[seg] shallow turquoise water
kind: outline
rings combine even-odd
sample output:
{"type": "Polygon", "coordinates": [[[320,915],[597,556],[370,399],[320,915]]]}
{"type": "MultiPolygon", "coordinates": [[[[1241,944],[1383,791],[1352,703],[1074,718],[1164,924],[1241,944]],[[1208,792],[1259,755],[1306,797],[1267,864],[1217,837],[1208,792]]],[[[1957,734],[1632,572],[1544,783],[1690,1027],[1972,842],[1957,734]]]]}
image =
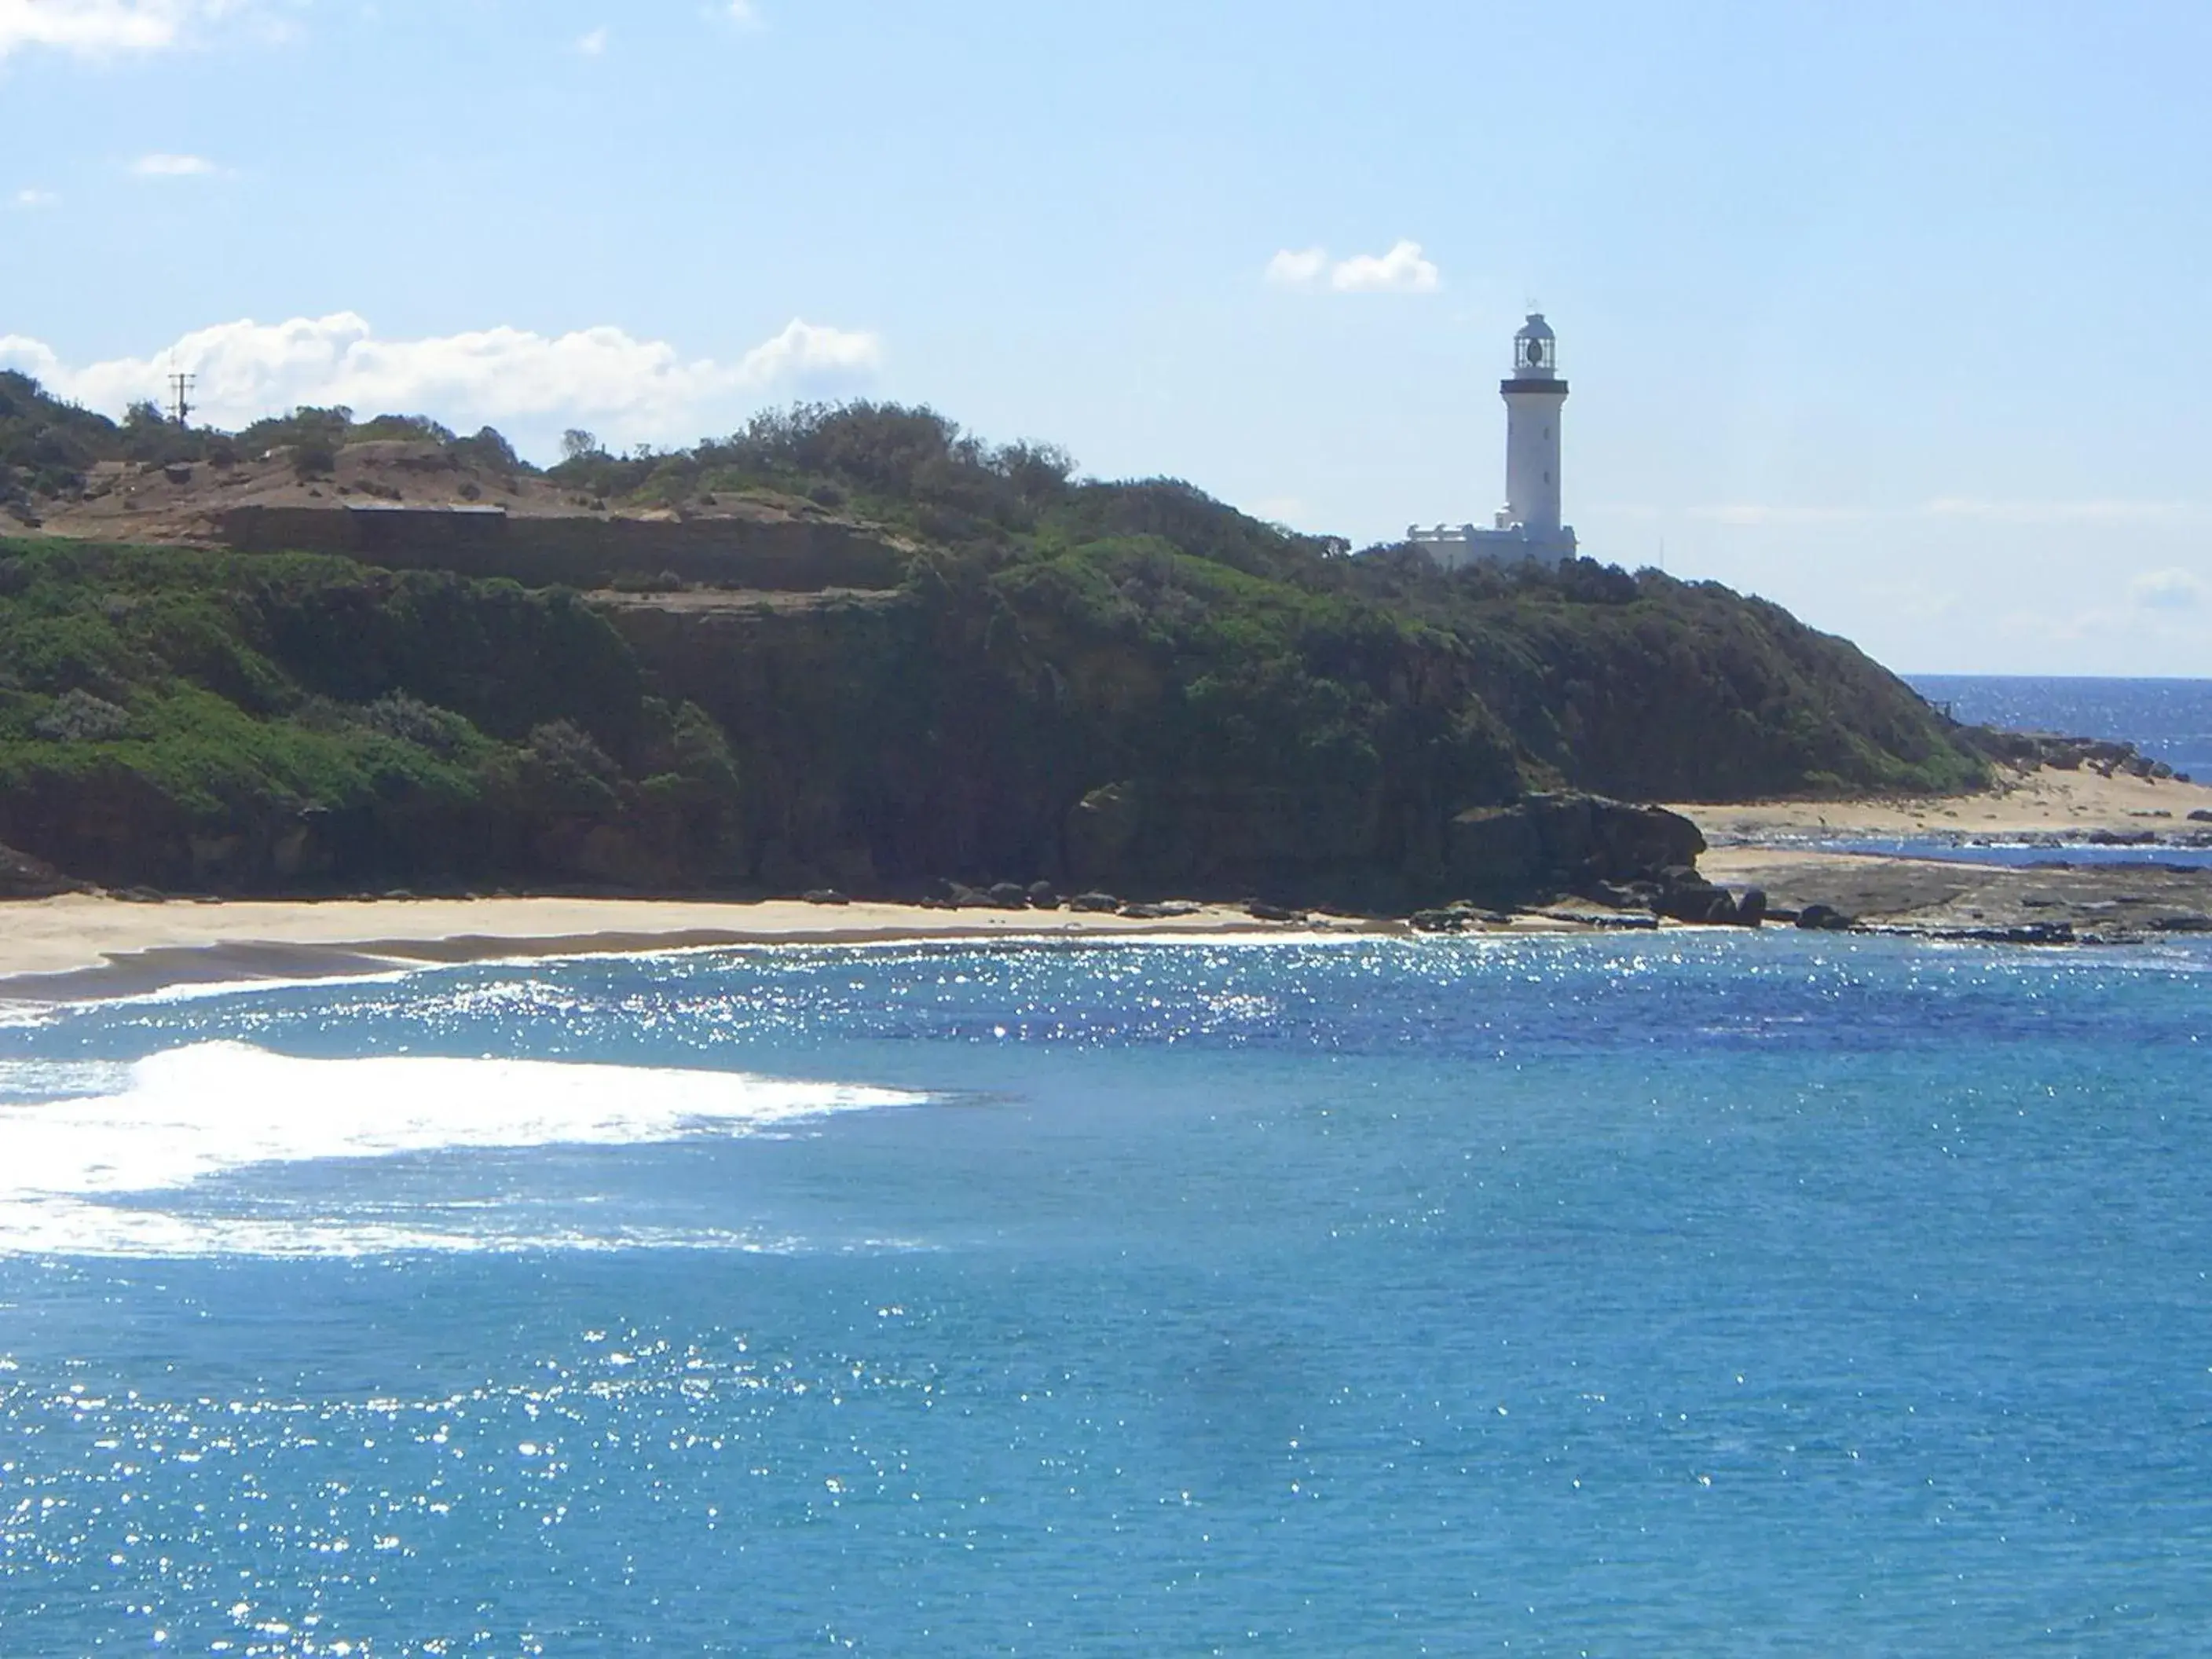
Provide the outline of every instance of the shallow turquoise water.
{"type": "Polygon", "coordinates": [[[1720,938],[764,951],[497,968],[84,1009],[0,1032],[0,1653],[512,1653],[2196,1652],[2212,1647],[2211,951],[2039,951],[1771,935],[1720,938]]]}

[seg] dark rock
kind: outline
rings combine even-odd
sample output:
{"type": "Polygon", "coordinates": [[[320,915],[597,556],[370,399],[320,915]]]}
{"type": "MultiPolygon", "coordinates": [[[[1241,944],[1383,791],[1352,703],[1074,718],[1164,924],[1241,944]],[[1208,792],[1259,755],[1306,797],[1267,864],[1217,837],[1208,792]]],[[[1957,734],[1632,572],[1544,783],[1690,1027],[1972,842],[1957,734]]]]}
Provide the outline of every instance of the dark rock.
{"type": "Polygon", "coordinates": [[[1057,890],[1051,883],[1040,880],[1030,884],[1026,891],[1027,901],[1033,908],[1047,910],[1055,910],[1060,908],[1060,899],[1057,890]]]}
{"type": "Polygon", "coordinates": [[[994,884],[988,890],[988,902],[994,907],[1005,909],[1024,909],[1028,908],[1028,890],[1021,884],[1011,882],[994,884]]]}
{"type": "Polygon", "coordinates": [[[1091,891],[1077,895],[1068,901],[1068,908],[1079,912],[1101,913],[1115,913],[1121,910],[1123,902],[1117,897],[1103,892],[1091,891]]]}
{"type": "Polygon", "coordinates": [[[1152,902],[1128,902],[1121,906],[1118,914],[1125,917],[1139,919],[1170,919],[1195,914],[1200,907],[1194,903],[1179,901],[1152,902]]]}
{"type": "Polygon", "coordinates": [[[2045,922],[2037,921],[2017,926],[1941,931],[1933,936],[1947,940],[1962,942],[2033,945],[2065,945],[2077,942],[2074,927],[2067,921],[2045,922]]]}
{"type": "Polygon", "coordinates": [[[2153,919],[2149,925],[2157,931],[2166,933],[2212,933],[2212,917],[2199,914],[2182,914],[2161,916],[2153,919]]]}
{"type": "Polygon", "coordinates": [[[0,845],[0,899],[36,899],[87,890],[87,884],[67,877],[44,860],[0,845]]]}
{"type": "Polygon", "coordinates": [[[1580,895],[1617,909],[1648,909],[1656,890],[1651,883],[1622,884],[1601,880],[1591,883],[1580,895]]]}
{"type": "Polygon", "coordinates": [[[2190,812],[2188,817],[2190,822],[2212,823],[2212,810],[2198,809],[2190,812]]]}
{"type": "Polygon", "coordinates": [[[1651,879],[1668,867],[1692,866],[1706,845],[1693,823],[1662,808],[1630,805],[1598,796],[1563,793],[1532,794],[1509,806],[1472,809],[1456,816],[1450,825],[1446,863],[1456,886],[1492,902],[1516,902],[1651,879]]]}
{"type": "Polygon", "coordinates": [[[1259,901],[1255,901],[1246,906],[1247,913],[1255,919],[1265,921],[1294,923],[1308,921],[1308,912],[1259,901]]]}
{"type": "Polygon", "coordinates": [[[1477,924],[1479,918],[1477,912],[1455,908],[1425,909],[1413,913],[1407,920],[1408,927],[1418,933],[1455,933],[1462,932],[1477,924]]]}
{"type": "Polygon", "coordinates": [[[1815,902],[1805,906],[1798,912],[1796,924],[1800,929],[1823,931],[1845,931],[1856,925],[1854,918],[1825,903],[1815,902]]]}
{"type": "Polygon", "coordinates": [[[1751,888],[1743,892],[1736,902],[1736,920],[1739,925],[1753,928],[1760,927],[1766,915],[1768,908],[1767,896],[1763,889],[1751,888]]]}
{"type": "Polygon", "coordinates": [[[1735,925],[1741,921],[1736,900],[1727,890],[1710,884],[1683,884],[1670,888],[1662,893],[1656,914],[1674,920],[1705,925],[1735,925]]]}
{"type": "Polygon", "coordinates": [[[1709,881],[1687,864],[1671,864],[1659,870],[1650,907],[1656,915],[1674,920],[1705,925],[1736,925],[1741,920],[1735,898],[1724,889],[1709,881]]]}
{"type": "Polygon", "coordinates": [[[1447,857],[1449,870],[1467,890],[1500,902],[1510,902],[1537,895],[1544,885],[1549,863],[1537,821],[1524,805],[1514,807],[1475,809],[1456,816],[1450,825],[1447,857]]]}
{"type": "Polygon", "coordinates": [[[2156,832],[2152,830],[2119,831],[2100,828],[2090,831],[2083,839],[2087,844],[2101,846],[2141,846],[2155,844],[2158,839],[2156,832]]]}
{"type": "Polygon", "coordinates": [[[1069,872],[1077,878],[1107,876],[1127,869],[1141,821],[1141,805],[1134,786],[1124,781],[1091,790],[1066,816],[1065,835],[1069,872]]]}
{"type": "Polygon", "coordinates": [[[1660,919],[1655,915],[1614,911],[1585,912],[1554,908],[1543,913],[1558,920],[1602,930],[1651,931],[1658,928],[1660,919]]]}
{"type": "Polygon", "coordinates": [[[848,905],[851,902],[848,896],[835,889],[817,889],[806,892],[804,896],[805,902],[817,905],[842,906],[848,905]]]}
{"type": "Polygon", "coordinates": [[[996,908],[994,902],[988,893],[960,883],[947,883],[947,897],[953,908],[996,908]]]}

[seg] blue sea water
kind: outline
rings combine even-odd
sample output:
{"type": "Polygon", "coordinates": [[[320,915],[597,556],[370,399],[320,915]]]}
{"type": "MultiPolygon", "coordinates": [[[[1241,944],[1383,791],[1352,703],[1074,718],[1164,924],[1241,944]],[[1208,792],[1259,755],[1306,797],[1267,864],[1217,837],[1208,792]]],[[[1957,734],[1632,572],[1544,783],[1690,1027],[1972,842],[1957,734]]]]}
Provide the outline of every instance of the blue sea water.
{"type": "Polygon", "coordinates": [[[1959,720],[2006,728],[2133,742],[2141,751],[2203,781],[2212,781],[2212,679],[1912,675],[1908,681],[1929,699],[1948,706],[1959,720]]]}
{"type": "Polygon", "coordinates": [[[1790,933],[781,950],[448,969],[384,981],[195,994],[20,1016],[0,1033],[0,1652],[238,1654],[2186,1653],[2212,1650],[2212,952],[1952,946],[1790,933]]]}
{"type": "Polygon", "coordinates": [[[1985,837],[1954,836],[1871,837],[1823,836],[1809,839],[1806,844],[1831,851],[2020,867],[2105,866],[2148,866],[2179,869],[2212,869],[2212,845],[2177,845],[2169,843],[2135,846],[2111,846],[2075,842],[2002,842],[1985,837]]]}

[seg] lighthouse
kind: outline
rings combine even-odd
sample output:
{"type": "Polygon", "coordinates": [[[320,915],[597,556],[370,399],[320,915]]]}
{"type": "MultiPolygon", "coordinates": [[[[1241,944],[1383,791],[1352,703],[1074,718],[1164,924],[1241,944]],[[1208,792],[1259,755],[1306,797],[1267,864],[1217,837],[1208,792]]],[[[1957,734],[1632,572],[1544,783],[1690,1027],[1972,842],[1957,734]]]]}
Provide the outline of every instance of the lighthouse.
{"type": "Polygon", "coordinates": [[[1564,562],[1577,556],[1575,531],[1562,522],[1562,412],[1570,386],[1558,373],[1557,337],[1540,313],[1530,312],[1513,338],[1511,372],[1499,385],[1507,411],[1506,504],[1486,529],[1472,524],[1409,526],[1407,539],[1448,568],[1479,562],[1564,562]]]}
{"type": "Polygon", "coordinates": [[[1570,387],[1558,374],[1556,337],[1540,313],[1531,313],[1514,338],[1513,373],[1499,386],[1508,413],[1507,459],[1507,515],[1510,525],[1526,530],[1532,540],[1556,541],[1561,534],[1561,413],[1570,387]]]}

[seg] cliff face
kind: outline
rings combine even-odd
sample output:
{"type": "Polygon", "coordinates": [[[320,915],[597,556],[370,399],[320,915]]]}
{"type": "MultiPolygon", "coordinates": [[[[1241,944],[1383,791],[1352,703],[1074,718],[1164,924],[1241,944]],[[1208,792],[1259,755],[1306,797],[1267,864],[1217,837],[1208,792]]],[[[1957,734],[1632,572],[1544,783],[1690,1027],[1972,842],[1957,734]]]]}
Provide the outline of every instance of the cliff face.
{"type": "Polygon", "coordinates": [[[628,577],[741,589],[810,592],[831,587],[878,589],[899,585],[908,552],[860,526],[777,515],[694,520],[509,514],[499,507],[394,506],[370,501],[345,507],[243,506],[213,514],[207,528],[221,544],[245,552],[324,552],[384,568],[436,570],[478,578],[504,578],[532,586],[599,589],[628,577]]]}
{"type": "Polygon", "coordinates": [[[1135,893],[1240,893],[1396,908],[1483,888],[1454,847],[1455,817],[1547,786],[1632,798],[1702,798],[1974,781],[1979,770],[1913,694],[1844,643],[1813,634],[1778,609],[1717,590],[1600,573],[1498,590],[1383,599],[1267,579],[1144,538],[1114,538],[1046,560],[921,561],[897,595],[842,595],[814,603],[640,599],[605,606],[657,696],[698,705],[726,732],[744,781],[752,879],[771,887],[1040,878],[1135,893]]]}
{"type": "Polygon", "coordinates": [[[922,547],[838,529],[830,543],[746,544],[724,525],[680,592],[590,593],[487,579],[437,538],[376,550],[376,562],[298,555],[118,548],[58,541],[0,543],[0,842],[102,884],[223,891],[581,885],[635,890],[912,890],[939,877],[1404,908],[1593,872],[1615,852],[1528,851],[1468,832],[1467,813],[1559,787],[1649,799],[1967,784],[1980,772],[1933,711],[1848,646],[1726,591],[1582,566],[1549,575],[1446,574],[1407,555],[1350,559],[1245,520],[1178,486],[1084,486],[1055,529],[922,547]]]}

